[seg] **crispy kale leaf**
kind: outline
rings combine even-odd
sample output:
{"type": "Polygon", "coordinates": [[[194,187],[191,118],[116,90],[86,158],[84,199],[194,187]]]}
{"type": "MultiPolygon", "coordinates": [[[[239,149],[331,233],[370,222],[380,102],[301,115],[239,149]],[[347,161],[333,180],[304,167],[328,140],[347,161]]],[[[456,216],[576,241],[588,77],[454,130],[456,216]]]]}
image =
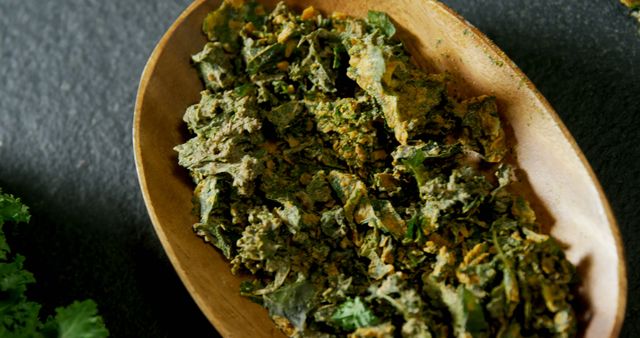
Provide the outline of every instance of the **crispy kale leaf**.
{"type": "Polygon", "coordinates": [[[307,281],[300,281],[287,285],[283,286],[275,292],[264,296],[264,303],[271,316],[277,316],[285,318],[299,330],[304,330],[306,323],[308,313],[313,306],[313,300],[316,294],[315,289],[312,284],[307,281]]]}
{"type": "Polygon", "coordinates": [[[488,337],[488,324],[484,317],[484,313],[479,300],[477,296],[472,293],[463,286],[459,286],[454,292],[450,287],[442,286],[441,289],[443,302],[445,303],[450,312],[454,322],[454,332],[457,337],[488,337]]]}
{"type": "Polygon", "coordinates": [[[231,53],[237,51],[240,47],[241,40],[239,35],[245,23],[249,22],[254,26],[260,26],[264,20],[264,16],[259,14],[264,12],[264,8],[258,3],[253,1],[249,1],[245,5],[243,0],[234,0],[232,1],[224,1],[220,7],[215,11],[210,12],[204,19],[202,30],[210,41],[220,42],[225,50],[231,53]]]}
{"type": "Polygon", "coordinates": [[[211,42],[206,44],[202,51],[192,56],[192,60],[199,72],[207,88],[215,91],[233,88],[234,84],[239,80],[236,74],[236,70],[237,66],[232,54],[226,52],[220,43],[215,43],[211,42]]]}
{"type": "Polygon", "coordinates": [[[398,47],[386,44],[386,39],[374,33],[356,39],[350,38],[351,45],[348,50],[350,66],[346,74],[377,101],[384,115],[388,127],[394,131],[395,139],[401,144],[407,144],[410,138],[422,132],[427,125],[429,115],[435,107],[442,103],[445,86],[443,76],[427,75],[408,62],[407,58],[398,51],[398,47]]]}
{"type": "Polygon", "coordinates": [[[462,125],[465,129],[465,137],[461,138],[463,142],[484,156],[485,160],[489,162],[500,162],[506,154],[505,137],[497,111],[497,105],[494,97],[484,96],[473,98],[462,102],[453,110],[462,120],[462,125]]]}
{"type": "Polygon", "coordinates": [[[350,331],[356,330],[358,328],[372,326],[378,322],[378,318],[373,313],[361,299],[360,297],[355,297],[355,298],[347,300],[339,306],[331,318],[332,322],[345,330],[350,331]]]}
{"type": "Polygon", "coordinates": [[[390,38],[394,36],[396,32],[396,28],[387,14],[383,12],[375,11],[369,11],[367,18],[367,23],[371,26],[383,32],[386,36],[390,38]]]}
{"type": "Polygon", "coordinates": [[[375,161],[373,157],[378,147],[376,130],[374,126],[374,120],[378,118],[377,109],[368,95],[363,95],[356,98],[345,98],[334,101],[320,102],[313,110],[318,130],[323,134],[324,139],[332,143],[333,149],[342,160],[352,167],[362,167],[365,163],[375,161]]]}

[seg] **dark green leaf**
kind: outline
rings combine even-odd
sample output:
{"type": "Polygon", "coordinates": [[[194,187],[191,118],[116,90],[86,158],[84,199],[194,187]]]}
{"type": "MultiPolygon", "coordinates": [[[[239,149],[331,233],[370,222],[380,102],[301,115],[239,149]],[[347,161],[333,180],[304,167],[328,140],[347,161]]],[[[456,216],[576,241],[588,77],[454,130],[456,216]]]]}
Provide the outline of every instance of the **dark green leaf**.
{"type": "Polygon", "coordinates": [[[0,226],[5,222],[14,222],[18,223],[22,222],[24,223],[29,222],[30,216],[28,209],[19,199],[10,194],[1,193],[3,192],[0,188],[0,226]]]}
{"type": "Polygon", "coordinates": [[[50,328],[56,327],[57,335],[58,338],[103,338],[109,336],[109,332],[106,328],[102,319],[97,313],[97,304],[91,300],[86,300],[81,302],[76,301],[65,307],[56,308],[56,314],[54,318],[49,320],[45,325],[50,328]]]}
{"type": "Polygon", "coordinates": [[[14,222],[28,222],[30,216],[28,212],[28,208],[19,201],[19,199],[15,198],[11,195],[2,193],[0,189],[0,261],[7,259],[10,249],[3,231],[3,225],[5,221],[14,222]]]}
{"type": "Polygon", "coordinates": [[[100,338],[108,336],[108,332],[97,313],[96,305],[93,301],[76,302],[66,308],[58,308],[55,319],[49,319],[47,323],[43,325],[39,318],[40,304],[27,300],[25,293],[28,285],[35,282],[34,276],[23,268],[24,257],[17,254],[12,261],[6,261],[9,249],[6,243],[2,225],[5,221],[16,222],[28,222],[30,217],[27,207],[21,203],[19,199],[7,194],[3,194],[0,189],[0,337],[14,338],[42,338],[46,337],[71,338],[100,338]]]}

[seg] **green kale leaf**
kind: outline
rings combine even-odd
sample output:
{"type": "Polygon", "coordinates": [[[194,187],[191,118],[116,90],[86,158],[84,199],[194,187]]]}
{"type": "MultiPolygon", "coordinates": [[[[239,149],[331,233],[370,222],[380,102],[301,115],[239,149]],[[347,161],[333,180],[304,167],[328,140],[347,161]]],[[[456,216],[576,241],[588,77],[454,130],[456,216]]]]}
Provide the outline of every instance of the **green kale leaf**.
{"type": "Polygon", "coordinates": [[[81,302],[76,301],[65,307],[56,308],[56,315],[47,322],[44,326],[44,330],[56,332],[56,336],[60,338],[99,338],[108,337],[109,333],[105,326],[101,317],[99,316],[96,303],[91,300],[86,300],[81,302]]]}
{"type": "Polygon", "coordinates": [[[210,41],[219,41],[228,52],[234,52],[238,50],[240,46],[240,33],[246,21],[250,22],[256,26],[261,26],[264,21],[264,16],[259,16],[258,13],[264,12],[264,8],[255,1],[249,1],[245,6],[242,1],[225,0],[218,9],[209,13],[204,19],[202,29],[205,34],[210,41]]]}
{"type": "Polygon", "coordinates": [[[316,293],[314,286],[308,280],[302,280],[281,287],[275,292],[263,296],[265,307],[268,309],[271,316],[279,316],[285,318],[298,329],[304,331],[308,313],[314,305],[314,300],[316,293]]]}
{"type": "Polygon", "coordinates": [[[25,259],[22,255],[9,256],[10,250],[6,242],[3,226],[5,222],[20,223],[28,222],[30,218],[28,208],[17,198],[9,194],[2,193],[0,188],[0,337],[31,338],[97,338],[108,337],[109,333],[97,311],[97,305],[91,300],[74,303],[66,307],[57,308],[55,317],[48,319],[44,325],[40,318],[41,305],[26,298],[27,285],[35,282],[34,276],[22,267],[25,259]]]}
{"type": "Polygon", "coordinates": [[[4,222],[24,223],[29,222],[30,218],[28,207],[21,203],[20,199],[8,194],[3,194],[0,188],[0,260],[5,260],[10,250],[2,229],[4,222]]]}
{"type": "Polygon", "coordinates": [[[331,319],[332,323],[348,331],[352,331],[358,328],[372,326],[377,324],[378,319],[372,311],[362,301],[360,297],[356,297],[352,299],[348,299],[337,308],[331,319]]]}
{"type": "Polygon", "coordinates": [[[453,318],[454,326],[454,332],[456,336],[461,338],[470,336],[475,337],[488,337],[487,331],[489,327],[484,315],[483,309],[479,299],[462,285],[459,285],[456,291],[446,286],[441,286],[442,299],[447,306],[453,318]]]}
{"type": "Polygon", "coordinates": [[[498,114],[496,101],[494,97],[486,96],[481,96],[466,100],[460,103],[454,110],[457,115],[462,118],[462,125],[465,127],[466,137],[462,139],[464,144],[481,153],[487,162],[500,162],[505,156],[507,151],[504,131],[498,114]]]}
{"type": "Polygon", "coordinates": [[[285,47],[283,44],[277,43],[265,46],[257,46],[255,41],[251,39],[247,39],[243,48],[243,55],[246,65],[246,70],[249,75],[253,75],[263,71],[275,68],[277,62],[283,59],[284,55],[285,47]]]}
{"type": "MultiPolygon", "coordinates": [[[[405,57],[398,57],[399,52],[396,47],[385,45],[384,39],[374,34],[370,34],[352,44],[348,50],[350,66],[347,71],[347,76],[355,81],[365,91],[376,100],[381,109],[388,127],[394,131],[395,139],[401,144],[407,144],[412,137],[423,132],[433,109],[443,101],[445,86],[445,77],[438,75],[426,75],[409,62],[405,57]]],[[[345,44],[352,43],[351,37],[347,34],[345,44]]]]}
{"type": "Polygon", "coordinates": [[[377,11],[369,11],[367,18],[367,23],[373,27],[378,29],[389,38],[393,37],[396,33],[396,29],[394,25],[389,17],[386,13],[377,11]]]}
{"type": "Polygon", "coordinates": [[[420,190],[421,194],[425,194],[423,188],[428,181],[441,171],[441,163],[437,160],[443,160],[450,159],[461,153],[461,148],[459,144],[446,145],[440,144],[434,141],[429,141],[425,143],[420,142],[413,145],[399,145],[392,154],[395,165],[401,165],[414,176],[420,190]]]}
{"type": "Polygon", "coordinates": [[[208,89],[215,91],[223,90],[232,88],[235,83],[237,78],[232,54],[225,52],[220,43],[211,43],[206,44],[202,51],[192,56],[192,60],[205,84],[208,89]]]}

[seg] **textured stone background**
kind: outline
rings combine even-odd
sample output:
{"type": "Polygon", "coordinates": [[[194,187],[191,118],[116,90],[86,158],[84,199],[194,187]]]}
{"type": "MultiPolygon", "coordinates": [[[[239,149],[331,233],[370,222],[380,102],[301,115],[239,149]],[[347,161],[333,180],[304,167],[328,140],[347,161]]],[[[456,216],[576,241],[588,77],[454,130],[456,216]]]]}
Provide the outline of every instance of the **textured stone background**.
{"type": "MultiPolygon", "coordinates": [[[[44,312],[77,298],[94,297],[114,337],[181,337],[187,327],[202,336],[216,335],[178,279],[159,244],[146,213],[137,184],[131,144],[131,125],[136,89],[145,61],[159,38],[190,0],[55,0],[0,0],[0,187],[23,198],[32,208],[32,223],[10,230],[10,242],[15,250],[27,256],[26,266],[40,282],[28,291],[34,299],[44,302],[44,312]]],[[[561,115],[599,176],[619,220],[629,265],[629,303],[623,337],[640,337],[640,260],[636,248],[640,243],[639,223],[640,151],[640,36],[636,24],[616,0],[517,0],[444,0],[490,37],[522,68],[561,115]]]]}

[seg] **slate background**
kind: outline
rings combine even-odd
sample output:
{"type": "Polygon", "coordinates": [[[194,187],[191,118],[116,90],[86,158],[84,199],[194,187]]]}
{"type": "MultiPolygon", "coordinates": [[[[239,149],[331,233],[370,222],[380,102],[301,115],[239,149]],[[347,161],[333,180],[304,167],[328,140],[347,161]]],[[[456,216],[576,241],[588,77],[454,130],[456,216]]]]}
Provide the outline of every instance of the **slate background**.
{"type": "MultiPolygon", "coordinates": [[[[43,303],[45,313],[76,298],[94,297],[113,337],[179,337],[192,331],[195,337],[217,335],[193,302],[176,275],[159,244],[146,213],[136,179],[131,142],[132,115],[139,76],[156,42],[190,0],[55,0],[0,0],[0,188],[23,197],[34,213],[31,224],[7,228],[11,247],[27,257],[26,266],[40,282],[30,287],[29,295],[43,303]]],[[[582,148],[603,185],[619,221],[624,240],[629,271],[629,302],[622,337],[640,337],[640,274],[640,258],[637,254],[640,187],[640,40],[638,26],[616,0],[573,1],[569,0],[444,0],[497,43],[515,61],[554,106],[582,148]]]]}

